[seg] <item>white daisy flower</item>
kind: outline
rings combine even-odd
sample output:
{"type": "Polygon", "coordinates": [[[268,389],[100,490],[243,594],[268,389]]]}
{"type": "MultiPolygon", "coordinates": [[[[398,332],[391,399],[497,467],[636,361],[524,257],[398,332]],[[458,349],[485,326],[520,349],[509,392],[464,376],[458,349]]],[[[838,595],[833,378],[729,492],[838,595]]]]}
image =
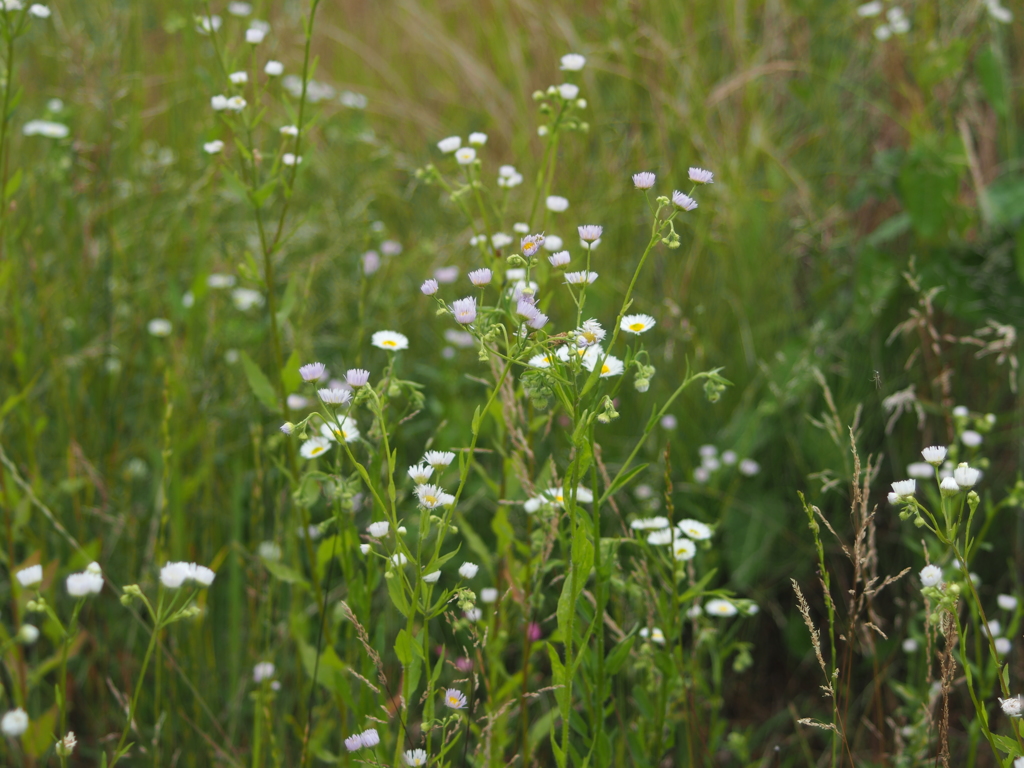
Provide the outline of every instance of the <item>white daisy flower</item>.
{"type": "Polygon", "coordinates": [[[748,477],[757,475],[760,471],[760,467],[759,463],[752,459],[747,458],[740,461],[738,468],[741,474],[748,477]]]}
{"type": "Polygon", "coordinates": [[[434,279],[427,279],[422,284],[420,289],[423,294],[428,296],[436,294],[439,289],[438,282],[434,279]]]}
{"type": "MultiPolygon", "coordinates": [[[[624,363],[618,358],[611,355],[606,355],[601,363],[601,369],[600,378],[606,378],[622,374],[624,369],[624,363]]],[[[596,365],[599,358],[596,356],[589,357],[585,355],[583,359],[583,363],[587,370],[593,370],[596,365]]]]}
{"type": "Polygon", "coordinates": [[[953,477],[960,489],[968,489],[974,486],[980,480],[981,474],[980,470],[971,467],[966,463],[960,463],[953,473],[953,477]]]}
{"type": "Polygon", "coordinates": [[[531,367],[538,368],[550,368],[552,361],[552,356],[549,352],[548,354],[539,354],[531,357],[527,364],[531,367]]]}
{"type": "Polygon", "coordinates": [[[476,297],[464,297],[466,298],[454,301],[452,305],[452,310],[454,318],[457,322],[464,325],[472,323],[476,320],[476,297]]]}
{"type": "Polygon", "coordinates": [[[410,768],[416,768],[426,765],[428,757],[426,751],[422,749],[412,749],[403,753],[402,759],[406,766],[410,766],[410,768]]]}
{"type": "Polygon", "coordinates": [[[317,381],[326,374],[326,367],[323,363],[317,362],[304,365],[299,368],[300,375],[303,380],[307,382],[313,381],[317,381]]]}
{"type": "Polygon", "coordinates": [[[603,232],[603,227],[598,225],[582,225],[578,227],[578,231],[581,241],[591,242],[591,243],[600,239],[603,232]]]}
{"type": "Polygon", "coordinates": [[[324,453],[329,449],[331,441],[325,437],[314,437],[305,441],[300,448],[300,454],[303,458],[310,459],[314,458],[324,453]]]}
{"type": "Polygon", "coordinates": [[[524,255],[529,256],[533,256],[544,243],[545,239],[545,235],[542,233],[538,234],[528,234],[521,238],[521,249],[524,255]]]}
{"type": "Polygon", "coordinates": [[[494,249],[501,249],[510,245],[515,241],[512,237],[502,232],[498,232],[491,237],[491,244],[494,249]]]}
{"type": "Polygon", "coordinates": [[[481,132],[473,132],[469,134],[468,143],[474,146],[482,146],[486,144],[488,138],[486,134],[481,132]]]}
{"type": "Polygon", "coordinates": [[[634,520],[630,523],[630,527],[634,530],[658,530],[668,528],[670,524],[668,517],[660,516],[645,518],[639,518],[634,520]]]}
{"type": "Polygon", "coordinates": [[[1006,699],[999,699],[1002,711],[1009,717],[1014,718],[1020,718],[1024,713],[1024,699],[1019,695],[1015,697],[1006,699]]]}
{"type": "Polygon", "coordinates": [[[883,3],[878,0],[872,0],[874,1],[865,3],[857,7],[856,11],[857,15],[863,18],[868,18],[877,16],[881,14],[884,8],[883,3]]]}
{"type": "Polygon", "coordinates": [[[1017,598],[1014,596],[1006,594],[1001,594],[997,596],[997,603],[1000,608],[1004,610],[1012,611],[1016,609],[1018,602],[1017,598]]]}
{"type": "Polygon", "coordinates": [[[388,534],[390,525],[388,521],[379,521],[370,524],[367,529],[369,535],[374,538],[380,538],[388,534]]]}
{"type": "Polygon", "coordinates": [[[476,150],[471,147],[465,147],[458,149],[455,153],[455,158],[459,165],[470,165],[476,158],[476,150]]]}
{"type": "Polygon", "coordinates": [[[266,31],[258,27],[251,27],[246,30],[245,36],[246,42],[252,45],[257,45],[263,42],[266,35],[266,31]]]}
{"type": "Polygon", "coordinates": [[[942,570],[937,566],[933,564],[925,566],[921,571],[920,576],[923,587],[932,587],[941,584],[942,580],[942,570]]]}
{"type": "Polygon", "coordinates": [[[947,452],[946,447],[940,446],[930,446],[921,451],[923,457],[926,462],[935,466],[939,465],[945,460],[947,452]]]}
{"type": "Polygon", "coordinates": [[[663,546],[671,544],[675,538],[673,531],[669,528],[665,528],[652,531],[646,538],[647,543],[653,546],[663,546]]]}
{"type": "Polygon", "coordinates": [[[171,334],[172,328],[170,321],[162,318],[155,318],[157,319],[150,320],[147,326],[147,329],[150,335],[157,337],[165,337],[171,334]]]}
{"type": "Polygon", "coordinates": [[[371,338],[372,345],[381,349],[392,352],[408,349],[408,338],[403,334],[392,331],[385,330],[375,332],[371,338]]]}
{"type": "Polygon", "coordinates": [[[202,144],[204,151],[208,154],[216,154],[221,152],[224,147],[224,142],[220,140],[216,140],[202,144]]]}
{"type": "Polygon", "coordinates": [[[28,12],[32,16],[41,19],[45,19],[51,17],[51,12],[50,8],[44,5],[36,3],[30,6],[28,12]]]}
{"type": "Polygon", "coordinates": [[[554,212],[563,212],[569,208],[569,202],[565,197],[553,195],[547,197],[545,203],[548,210],[554,212]]]}
{"type": "Polygon", "coordinates": [[[464,694],[456,689],[450,688],[446,690],[444,702],[446,706],[452,709],[462,709],[466,707],[468,702],[464,694]]]}
{"type": "Polygon", "coordinates": [[[279,134],[292,137],[297,137],[299,133],[298,127],[294,125],[288,125],[286,126],[282,126],[279,130],[279,134]]]}
{"type": "Polygon", "coordinates": [[[330,440],[342,440],[347,443],[359,439],[360,433],[355,420],[345,415],[340,421],[340,424],[334,423],[326,423],[321,425],[320,430],[321,434],[326,438],[330,440]]]}
{"type": "Polygon", "coordinates": [[[479,566],[471,562],[467,562],[462,564],[458,571],[461,576],[467,579],[471,579],[475,577],[479,570],[479,566]]]}
{"type": "Polygon", "coordinates": [[[558,86],[557,87],[558,92],[562,99],[569,101],[576,99],[579,94],[579,88],[576,84],[566,83],[558,86]]]}
{"type": "Polygon", "coordinates": [[[590,347],[603,341],[606,336],[606,332],[600,323],[595,319],[587,319],[574,333],[574,337],[578,347],[590,347]]]}
{"type": "Polygon", "coordinates": [[[919,479],[931,479],[934,475],[934,469],[931,464],[924,462],[913,462],[907,466],[907,475],[912,478],[919,479]]]}
{"type": "Polygon", "coordinates": [[[595,272],[591,271],[577,271],[565,273],[565,283],[570,284],[578,285],[585,284],[591,284],[595,282],[599,275],[595,272]]]}
{"type": "Polygon", "coordinates": [[[709,526],[699,521],[691,519],[685,519],[676,524],[679,531],[694,540],[704,540],[709,539],[712,535],[712,531],[709,526]]]}
{"type": "Polygon", "coordinates": [[[892,490],[896,495],[902,499],[905,499],[913,496],[916,490],[916,480],[910,479],[891,483],[892,490]]]}
{"type": "Polygon", "coordinates": [[[282,157],[282,162],[285,166],[289,166],[289,167],[301,164],[303,158],[292,153],[285,153],[282,157]]]}
{"type": "Polygon", "coordinates": [[[446,451],[428,451],[424,456],[423,461],[435,469],[439,470],[450,465],[455,457],[454,452],[446,451]]]}
{"type": "Polygon", "coordinates": [[[448,154],[454,152],[460,148],[462,143],[461,137],[457,136],[451,136],[439,141],[437,145],[438,149],[443,153],[448,154]]]}
{"type": "Polygon", "coordinates": [[[248,73],[245,71],[237,71],[229,74],[229,79],[233,84],[238,85],[244,84],[248,82],[248,73]]]}
{"type": "Polygon", "coordinates": [[[434,467],[426,464],[410,466],[407,471],[408,475],[417,485],[421,485],[427,482],[434,472],[434,467]]]}
{"type": "Polygon", "coordinates": [[[570,253],[567,251],[561,251],[548,257],[549,263],[554,267],[561,267],[570,263],[571,259],[570,253]]]}
{"type": "Polygon", "coordinates": [[[29,587],[38,584],[42,581],[43,571],[41,564],[36,564],[17,571],[15,575],[22,587],[29,587]]]}
{"type": "Polygon", "coordinates": [[[0,731],[6,736],[10,738],[18,738],[28,729],[29,723],[29,718],[26,712],[20,708],[16,708],[5,713],[0,720],[0,731]]]}
{"type": "Polygon", "coordinates": [[[639,314],[635,315],[628,315],[624,316],[620,324],[621,330],[638,335],[651,329],[656,323],[654,318],[645,314],[639,314]]]}
{"type": "Polygon", "coordinates": [[[497,589],[492,587],[483,588],[480,593],[480,599],[483,604],[492,604],[497,601],[499,594],[497,589]]]}
{"type": "Polygon", "coordinates": [[[563,242],[562,238],[556,235],[546,235],[543,248],[550,252],[556,252],[562,250],[563,246],[563,242]]]}
{"type": "Polygon", "coordinates": [[[400,552],[391,556],[390,560],[393,565],[399,567],[403,566],[408,563],[408,559],[406,555],[400,552]]]}
{"type": "Polygon", "coordinates": [[[421,506],[427,509],[435,509],[446,504],[447,499],[452,497],[446,493],[438,486],[430,484],[421,484],[416,487],[415,492],[421,506]]]}
{"type": "Polygon", "coordinates": [[[560,60],[560,69],[564,71],[578,71],[582,70],[586,63],[586,58],[582,55],[574,53],[570,53],[562,56],[560,60]]]}
{"type": "Polygon", "coordinates": [[[247,106],[247,101],[242,97],[237,95],[227,99],[226,105],[226,109],[237,112],[239,112],[247,106]]]}
{"type": "Polygon", "coordinates": [[[271,77],[277,77],[282,75],[284,71],[284,66],[282,62],[273,60],[270,60],[265,64],[264,73],[271,77]]]}
{"type": "Polygon", "coordinates": [[[518,222],[514,223],[512,228],[515,233],[519,234],[529,234],[529,225],[524,222],[518,222]]]}
{"type": "Polygon", "coordinates": [[[351,401],[352,397],[351,391],[347,389],[337,388],[326,388],[317,390],[320,398],[325,404],[342,405],[346,404],[351,401]]]}
{"type": "Polygon", "coordinates": [[[738,610],[734,604],[727,600],[715,598],[709,601],[704,608],[705,613],[710,616],[725,617],[731,617],[737,615],[738,610]]]}
{"type": "Polygon", "coordinates": [[[673,543],[673,553],[676,560],[683,561],[692,560],[696,553],[696,546],[693,541],[687,538],[677,538],[673,543]]]}
{"type": "Polygon", "coordinates": [[[441,574],[440,570],[423,575],[422,580],[427,583],[434,583],[438,582],[441,574]]]}

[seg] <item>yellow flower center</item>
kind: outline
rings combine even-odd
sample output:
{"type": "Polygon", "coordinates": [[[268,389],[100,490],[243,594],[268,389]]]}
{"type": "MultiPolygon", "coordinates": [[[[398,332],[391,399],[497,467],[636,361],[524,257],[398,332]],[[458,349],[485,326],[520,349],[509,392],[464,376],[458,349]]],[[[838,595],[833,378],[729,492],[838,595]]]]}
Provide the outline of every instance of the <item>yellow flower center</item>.
{"type": "Polygon", "coordinates": [[[382,346],[389,347],[396,347],[397,345],[395,341],[391,340],[386,340],[382,341],[382,346]]]}
{"type": "Polygon", "coordinates": [[[610,373],[610,368],[608,364],[604,363],[602,366],[602,372],[601,370],[602,375],[610,373]]]}
{"type": "Polygon", "coordinates": [[[324,448],[320,446],[315,446],[310,452],[313,456],[317,455],[325,450],[324,448]]]}
{"type": "Polygon", "coordinates": [[[629,329],[632,331],[637,332],[644,330],[644,323],[636,322],[629,325],[629,329]]]}
{"type": "Polygon", "coordinates": [[[424,503],[428,505],[432,505],[437,503],[438,501],[437,497],[430,495],[424,495],[424,503]]]}
{"type": "Polygon", "coordinates": [[[449,696],[448,699],[448,704],[453,707],[454,707],[458,706],[459,702],[458,698],[454,696],[449,696]]]}

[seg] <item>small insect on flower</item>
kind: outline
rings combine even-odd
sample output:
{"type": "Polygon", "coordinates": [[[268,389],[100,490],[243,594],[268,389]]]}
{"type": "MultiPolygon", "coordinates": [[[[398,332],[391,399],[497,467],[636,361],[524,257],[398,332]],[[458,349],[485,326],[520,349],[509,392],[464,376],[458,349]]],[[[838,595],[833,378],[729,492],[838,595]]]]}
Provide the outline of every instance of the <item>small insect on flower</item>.
{"type": "Polygon", "coordinates": [[[601,238],[603,231],[603,227],[598,225],[582,225],[578,227],[578,232],[581,240],[589,242],[595,241],[601,238]]]}
{"type": "Polygon", "coordinates": [[[471,579],[475,577],[479,570],[479,566],[470,562],[466,562],[461,565],[458,572],[463,577],[467,579],[471,579]]]}
{"type": "Polygon", "coordinates": [[[525,256],[533,256],[544,243],[546,235],[542,234],[529,234],[521,238],[521,248],[525,256]]]}
{"type": "Polygon", "coordinates": [[[462,143],[461,137],[457,136],[450,136],[438,142],[437,147],[443,153],[448,154],[454,152],[460,148],[462,143]]]}
{"type": "Polygon", "coordinates": [[[36,564],[20,570],[16,572],[15,576],[22,587],[34,586],[42,581],[43,571],[41,564],[36,564]]]}
{"type": "Polygon", "coordinates": [[[414,749],[403,752],[403,762],[412,768],[416,768],[426,765],[428,757],[426,751],[422,749],[414,749]]]}
{"type": "Polygon", "coordinates": [[[492,279],[492,271],[486,268],[482,268],[469,272],[468,276],[473,285],[480,287],[488,285],[492,279]]]}
{"type": "Polygon", "coordinates": [[[731,617],[737,615],[738,610],[734,604],[727,600],[717,598],[708,601],[704,609],[706,614],[710,616],[723,617],[731,617]]]}
{"type": "Polygon", "coordinates": [[[327,404],[342,405],[349,403],[353,397],[349,390],[340,388],[325,388],[317,390],[321,401],[327,404]]]}
{"type": "Polygon", "coordinates": [[[673,192],[672,201],[675,206],[685,211],[692,211],[698,207],[698,203],[692,198],[678,190],[677,190],[673,192]]]}
{"type": "Polygon", "coordinates": [[[635,315],[628,315],[624,316],[620,324],[621,330],[638,335],[651,329],[656,323],[654,318],[645,314],[639,314],[635,315]]]}
{"type": "Polygon", "coordinates": [[[709,184],[713,183],[713,173],[703,169],[695,167],[689,167],[689,179],[693,182],[699,184],[709,184]]]}
{"type": "Polygon", "coordinates": [[[324,453],[329,449],[331,442],[327,437],[314,437],[305,441],[300,448],[300,454],[303,458],[312,459],[324,453]]]}
{"type": "Polygon", "coordinates": [[[316,381],[323,377],[326,373],[326,366],[322,363],[317,362],[304,365],[299,368],[300,375],[304,381],[308,382],[312,381],[316,381]]]}
{"type": "Polygon", "coordinates": [[[545,205],[548,210],[554,212],[563,212],[569,208],[569,202],[565,197],[554,195],[546,197],[545,205]]]}
{"type": "Polygon", "coordinates": [[[460,165],[470,165],[476,158],[476,150],[471,147],[465,147],[458,149],[455,153],[456,162],[460,165]]]}
{"type": "Polygon", "coordinates": [[[937,565],[932,564],[926,566],[921,570],[920,575],[921,582],[924,587],[933,587],[942,583],[942,570],[937,565]]]}
{"type": "Polygon", "coordinates": [[[566,284],[580,285],[583,284],[593,284],[599,276],[598,273],[591,271],[576,271],[565,273],[565,280],[566,284]]]}
{"type": "Polygon", "coordinates": [[[468,702],[464,694],[458,690],[453,688],[446,689],[444,700],[447,707],[458,710],[466,707],[468,702]]]}
{"type": "Polygon", "coordinates": [[[372,345],[381,349],[393,352],[408,349],[408,338],[403,334],[392,331],[385,330],[376,332],[372,335],[371,340],[372,345]]]}
{"type": "Polygon", "coordinates": [[[656,178],[655,174],[650,172],[641,172],[632,175],[633,182],[636,189],[646,190],[652,188],[655,182],[656,178]]]}
{"type": "Polygon", "coordinates": [[[586,63],[586,58],[582,55],[574,53],[570,53],[562,56],[560,60],[560,69],[564,71],[578,71],[582,70],[586,63]]]}
{"type": "Polygon", "coordinates": [[[266,63],[264,70],[265,74],[271,77],[277,77],[282,75],[284,71],[284,66],[282,62],[271,60],[266,63]]]}
{"type": "Polygon", "coordinates": [[[477,312],[476,301],[476,297],[466,297],[462,299],[454,301],[452,305],[452,310],[455,320],[459,323],[465,325],[475,322],[477,312]]]}

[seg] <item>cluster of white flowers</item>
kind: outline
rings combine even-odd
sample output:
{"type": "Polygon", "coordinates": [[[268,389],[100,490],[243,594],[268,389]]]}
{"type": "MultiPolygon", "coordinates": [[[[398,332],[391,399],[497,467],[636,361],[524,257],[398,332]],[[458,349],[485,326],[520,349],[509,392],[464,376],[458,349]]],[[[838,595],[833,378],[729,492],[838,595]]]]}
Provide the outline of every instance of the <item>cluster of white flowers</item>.
{"type": "Polygon", "coordinates": [[[377,730],[372,728],[346,738],[345,743],[346,749],[350,752],[354,752],[360,749],[367,748],[372,748],[376,746],[381,742],[377,730]]]}
{"type": "Polygon", "coordinates": [[[180,587],[187,581],[194,581],[201,587],[209,587],[215,579],[215,572],[208,567],[182,561],[183,562],[168,562],[160,569],[160,580],[162,585],[169,589],[176,589],[180,587]]]}
{"type": "Polygon", "coordinates": [[[738,472],[745,477],[752,477],[758,474],[761,468],[758,462],[750,458],[740,459],[735,450],[726,450],[719,454],[717,447],[711,444],[704,444],[698,450],[701,460],[700,465],[694,469],[693,474],[694,479],[697,483],[702,484],[709,482],[713,474],[725,467],[735,466],[738,472]]]}
{"type": "Polygon", "coordinates": [[[98,563],[93,562],[88,565],[85,571],[69,575],[66,579],[66,589],[71,597],[86,597],[92,594],[98,594],[102,589],[104,582],[101,569],[98,563]]]}

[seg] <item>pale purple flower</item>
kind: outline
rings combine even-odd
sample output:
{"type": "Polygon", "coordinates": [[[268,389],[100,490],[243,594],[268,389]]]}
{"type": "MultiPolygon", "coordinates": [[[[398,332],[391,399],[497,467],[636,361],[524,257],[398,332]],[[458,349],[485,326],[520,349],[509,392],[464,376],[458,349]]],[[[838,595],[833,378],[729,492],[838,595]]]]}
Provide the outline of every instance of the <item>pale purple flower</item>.
{"type": "Polygon", "coordinates": [[[548,210],[554,212],[563,212],[569,208],[569,202],[565,197],[554,195],[546,197],[545,205],[548,210]]]}
{"type": "Polygon", "coordinates": [[[452,311],[457,322],[464,325],[475,322],[477,310],[475,297],[468,297],[455,301],[452,305],[452,311]]]}
{"type": "Polygon", "coordinates": [[[551,265],[555,267],[561,267],[567,265],[571,259],[570,253],[567,251],[561,251],[548,257],[548,260],[551,265]]]}
{"type": "Polygon", "coordinates": [[[673,192],[672,201],[675,206],[685,211],[692,211],[698,207],[697,201],[685,194],[677,190],[673,192]]]}
{"type": "Polygon", "coordinates": [[[394,256],[399,255],[402,251],[402,245],[397,241],[388,239],[382,242],[380,247],[381,253],[385,256],[394,256]]]}
{"type": "Polygon", "coordinates": [[[437,280],[433,279],[428,279],[423,282],[420,289],[423,294],[430,296],[436,294],[439,288],[437,280]]]}
{"type": "Polygon", "coordinates": [[[521,239],[521,248],[525,256],[533,256],[544,242],[545,238],[544,234],[528,234],[521,239]]]}
{"type": "Polygon", "coordinates": [[[326,374],[326,366],[319,362],[310,364],[307,364],[300,367],[299,372],[304,381],[309,382],[318,380],[326,374]]]}
{"type": "Polygon", "coordinates": [[[598,225],[583,225],[578,227],[579,235],[582,241],[592,242],[598,240],[601,236],[603,231],[603,227],[598,225]]]}
{"type": "Polygon", "coordinates": [[[533,329],[538,330],[544,327],[549,321],[548,315],[538,312],[535,316],[527,320],[527,325],[533,329]]]}
{"type": "Polygon", "coordinates": [[[361,739],[361,734],[355,734],[348,737],[344,741],[347,751],[352,752],[356,751],[364,747],[361,739]]]}
{"type": "Polygon", "coordinates": [[[693,167],[689,167],[689,178],[692,182],[700,184],[708,184],[713,183],[713,173],[704,169],[693,167]]]}
{"type": "Polygon", "coordinates": [[[370,373],[364,369],[351,369],[346,372],[346,381],[350,387],[357,388],[366,385],[369,379],[370,373]]]}
{"type": "Polygon", "coordinates": [[[656,178],[655,174],[650,172],[641,172],[639,173],[633,174],[632,179],[636,188],[639,189],[646,190],[652,188],[655,182],[656,178]]]}
{"type": "Polygon", "coordinates": [[[537,316],[539,311],[529,297],[524,296],[518,300],[516,310],[517,314],[529,320],[537,316]]]}
{"type": "Polygon", "coordinates": [[[459,272],[459,268],[456,266],[447,266],[436,269],[434,273],[434,277],[439,284],[448,284],[453,282],[458,278],[459,272]]]}
{"type": "Polygon", "coordinates": [[[368,748],[373,748],[381,742],[377,731],[371,728],[361,733],[359,736],[362,746],[368,748]]]}
{"type": "Polygon", "coordinates": [[[376,251],[370,250],[362,255],[363,270],[365,275],[370,275],[378,271],[381,265],[381,260],[379,255],[376,251]]]}
{"type": "Polygon", "coordinates": [[[598,277],[598,273],[591,271],[578,271],[565,273],[566,283],[571,284],[592,284],[598,277]]]}
{"type": "Polygon", "coordinates": [[[492,279],[492,271],[486,267],[469,272],[468,276],[473,285],[480,287],[488,285],[492,279]]]}

